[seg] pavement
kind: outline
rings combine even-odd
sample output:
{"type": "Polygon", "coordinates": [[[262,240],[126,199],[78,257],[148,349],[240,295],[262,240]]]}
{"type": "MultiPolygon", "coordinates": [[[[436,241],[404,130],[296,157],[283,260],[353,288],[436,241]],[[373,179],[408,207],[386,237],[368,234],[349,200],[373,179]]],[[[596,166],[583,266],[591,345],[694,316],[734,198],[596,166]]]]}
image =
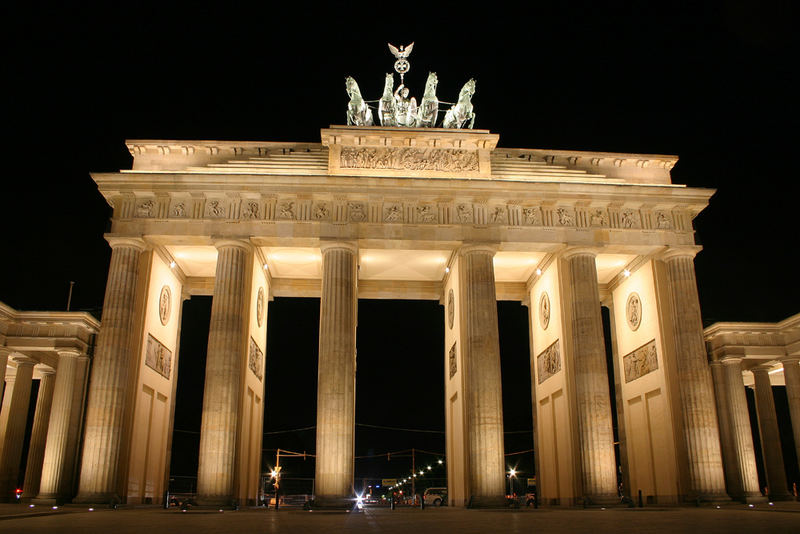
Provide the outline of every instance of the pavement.
{"type": "Polygon", "coordinates": [[[30,508],[23,504],[0,504],[0,533],[78,533],[145,534],[312,533],[361,532],[418,534],[429,533],[567,533],[604,532],[640,534],[689,532],[714,533],[800,533],[800,502],[753,505],[730,504],[719,507],[663,508],[564,509],[552,508],[505,510],[472,510],[445,508],[405,509],[368,508],[359,513],[252,509],[233,511],[192,510],[184,512],[153,507],[145,508],[95,509],[91,512],[87,507],[67,505],[55,509],[39,506],[30,508]]]}

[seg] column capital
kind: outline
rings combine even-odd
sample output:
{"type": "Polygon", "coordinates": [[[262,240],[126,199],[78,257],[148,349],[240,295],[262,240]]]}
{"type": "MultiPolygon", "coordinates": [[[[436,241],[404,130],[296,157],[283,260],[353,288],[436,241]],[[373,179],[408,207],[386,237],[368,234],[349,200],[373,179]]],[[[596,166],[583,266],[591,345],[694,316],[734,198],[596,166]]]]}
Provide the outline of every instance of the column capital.
{"type": "Polygon", "coordinates": [[[29,365],[33,366],[37,364],[37,361],[29,357],[19,353],[17,353],[9,359],[14,362],[19,366],[22,365],[29,365]]]}
{"type": "Polygon", "coordinates": [[[730,365],[735,364],[740,364],[745,359],[744,355],[729,354],[725,354],[717,360],[721,363],[730,365]]]}
{"type": "Polygon", "coordinates": [[[254,248],[252,244],[248,239],[224,238],[217,238],[213,240],[213,245],[218,251],[222,248],[233,247],[240,248],[245,250],[249,252],[254,248]]]}
{"type": "Polygon", "coordinates": [[[480,253],[491,254],[493,257],[496,253],[498,248],[495,244],[489,243],[464,243],[458,250],[458,254],[462,256],[467,254],[480,253]]]}
{"type": "Polygon", "coordinates": [[[109,234],[105,234],[105,238],[112,249],[120,247],[133,248],[141,252],[147,249],[147,244],[141,237],[121,236],[117,236],[109,234]]]}
{"type": "Polygon", "coordinates": [[[703,248],[699,246],[688,246],[668,247],[656,257],[663,261],[668,261],[677,258],[686,257],[693,259],[703,248]]]}
{"type": "Polygon", "coordinates": [[[338,240],[332,239],[331,240],[325,239],[321,239],[319,245],[320,249],[323,254],[330,250],[339,249],[344,249],[349,251],[354,254],[358,254],[358,246],[357,242],[353,241],[338,240]]]}
{"type": "Polygon", "coordinates": [[[56,350],[60,358],[73,357],[77,358],[83,354],[80,350],[72,348],[67,348],[63,349],[56,350]]]}
{"type": "Polygon", "coordinates": [[[763,373],[768,374],[772,369],[774,365],[771,361],[766,363],[758,364],[754,366],[749,369],[754,375],[758,372],[759,373],[763,373]]]}
{"type": "Polygon", "coordinates": [[[36,370],[43,376],[51,375],[55,375],[57,371],[53,368],[49,366],[44,366],[40,369],[36,370]]]}
{"type": "Polygon", "coordinates": [[[596,257],[600,250],[596,247],[584,246],[568,246],[560,252],[561,257],[565,259],[569,259],[575,256],[580,255],[591,255],[592,257],[596,257]]]}
{"type": "Polygon", "coordinates": [[[791,364],[798,365],[800,362],[800,354],[794,354],[781,358],[780,363],[784,365],[787,364],[791,364]]]}

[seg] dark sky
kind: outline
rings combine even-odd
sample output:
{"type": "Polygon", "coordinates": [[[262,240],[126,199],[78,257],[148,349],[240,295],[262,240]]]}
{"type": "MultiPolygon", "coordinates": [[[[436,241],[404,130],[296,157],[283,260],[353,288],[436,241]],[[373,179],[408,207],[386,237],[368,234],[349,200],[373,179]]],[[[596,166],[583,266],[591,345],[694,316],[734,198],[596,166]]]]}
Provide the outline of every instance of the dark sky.
{"type": "MultiPolygon", "coordinates": [[[[527,3],[524,8],[506,3],[387,3],[393,11],[382,12],[372,3],[336,2],[321,10],[306,2],[245,4],[238,2],[142,3],[134,1],[101,6],[41,3],[1,8],[5,26],[3,123],[6,134],[2,195],[4,245],[0,299],[18,309],[64,309],[70,279],[76,282],[72,308],[100,312],[110,252],[101,235],[108,230],[110,212],[88,173],[114,171],[131,166],[125,138],[319,141],[319,128],[345,122],[344,76],[354,75],[366,96],[376,98],[394,60],[385,45],[415,43],[408,82],[413,95],[421,95],[427,71],[439,73],[439,98],[451,100],[469,77],[477,79],[476,126],[500,134],[500,146],[675,154],[682,158],[673,171],[673,182],[718,189],[708,208],[695,221],[698,242],[706,249],[695,260],[704,320],[779,320],[800,311],[795,261],[798,185],[789,138],[797,126],[796,86],[791,81],[797,61],[789,52],[797,13],[790,2],[665,3],[661,6],[527,3]]],[[[443,429],[441,308],[434,302],[360,302],[358,423],[427,429],[443,429]],[[375,321],[379,317],[397,317],[396,329],[375,321]]],[[[317,301],[279,299],[269,305],[268,371],[275,376],[301,372],[303,387],[286,387],[287,381],[268,378],[267,402],[280,407],[267,415],[267,432],[314,425],[317,301]]],[[[507,429],[529,429],[530,402],[520,381],[527,361],[526,308],[506,303],[500,307],[507,429]],[[516,405],[527,404],[528,413],[517,417],[516,405]]],[[[443,450],[443,438],[435,434],[400,433],[359,426],[356,454],[414,447],[443,450]]],[[[313,447],[313,431],[267,437],[265,447],[313,447]]],[[[204,299],[193,299],[185,308],[203,322],[204,299]]],[[[201,363],[205,332],[198,326],[196,360],[201,363]]],[[[185,402],[178,406],[188,427],[195,409],[185,402]]],[[[510,434],[508,451],[525,449],[510,434]]]]}

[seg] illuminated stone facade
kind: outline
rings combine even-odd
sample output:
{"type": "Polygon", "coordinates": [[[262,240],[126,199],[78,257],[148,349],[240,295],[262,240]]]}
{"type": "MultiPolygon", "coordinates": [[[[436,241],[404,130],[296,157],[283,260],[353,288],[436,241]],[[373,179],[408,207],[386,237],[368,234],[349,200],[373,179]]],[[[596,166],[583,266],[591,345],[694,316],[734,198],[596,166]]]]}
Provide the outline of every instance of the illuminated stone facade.
{"type": "Polygon", "coordinates": [[[321,131],[321,143],[130,140],[133,169],[92,175],[114,212],[108,240],[113,250],[102,325],[94,354],[76,502],[159,503],[166,489],[178,366],[181,304],[193,295],[214,295],[201,432],[198,501],[216,506],[257,501],[264,399],[267,301],[276,296],[321,298],[316,467],[316,497],[319,505],[341,506],[352,497],[355,412],[355,319],[359,299],[430,299],[445,306],[445,397],[449,499],[452,506],[502,506],[505,492],[503,421],[496,300],[517,300],[530,307],[532,393],[539,499],[547,505],[604,504],[619,501],[611,411],[618,413],[625,492],[640,489],[650,503],[727,499],[711,369],[707,361],[693,266],[695,246],[691,220],[704,209],[714,191],[671,184],[672,156],[497,148],[498,136],[487,131],[332,126],[321,131]],[[610,309],[614,369],[607,369],[600,307],[610,309]],[[616,399],[610,398],[607,373],[615,373],[616,399]]]}

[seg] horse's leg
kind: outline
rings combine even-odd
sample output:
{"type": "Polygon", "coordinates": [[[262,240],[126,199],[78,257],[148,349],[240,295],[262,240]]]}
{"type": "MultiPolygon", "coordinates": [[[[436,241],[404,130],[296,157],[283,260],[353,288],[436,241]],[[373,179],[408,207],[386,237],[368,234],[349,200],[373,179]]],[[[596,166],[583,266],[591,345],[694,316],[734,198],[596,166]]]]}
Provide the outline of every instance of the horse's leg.
{"type": "Polygon", "coordinates": [[[475,113],[471,113],[470,116],[470,123],[468,128],[471,129],[473,129],[474,124],[476,116],[476,114],[475,113]]]}

